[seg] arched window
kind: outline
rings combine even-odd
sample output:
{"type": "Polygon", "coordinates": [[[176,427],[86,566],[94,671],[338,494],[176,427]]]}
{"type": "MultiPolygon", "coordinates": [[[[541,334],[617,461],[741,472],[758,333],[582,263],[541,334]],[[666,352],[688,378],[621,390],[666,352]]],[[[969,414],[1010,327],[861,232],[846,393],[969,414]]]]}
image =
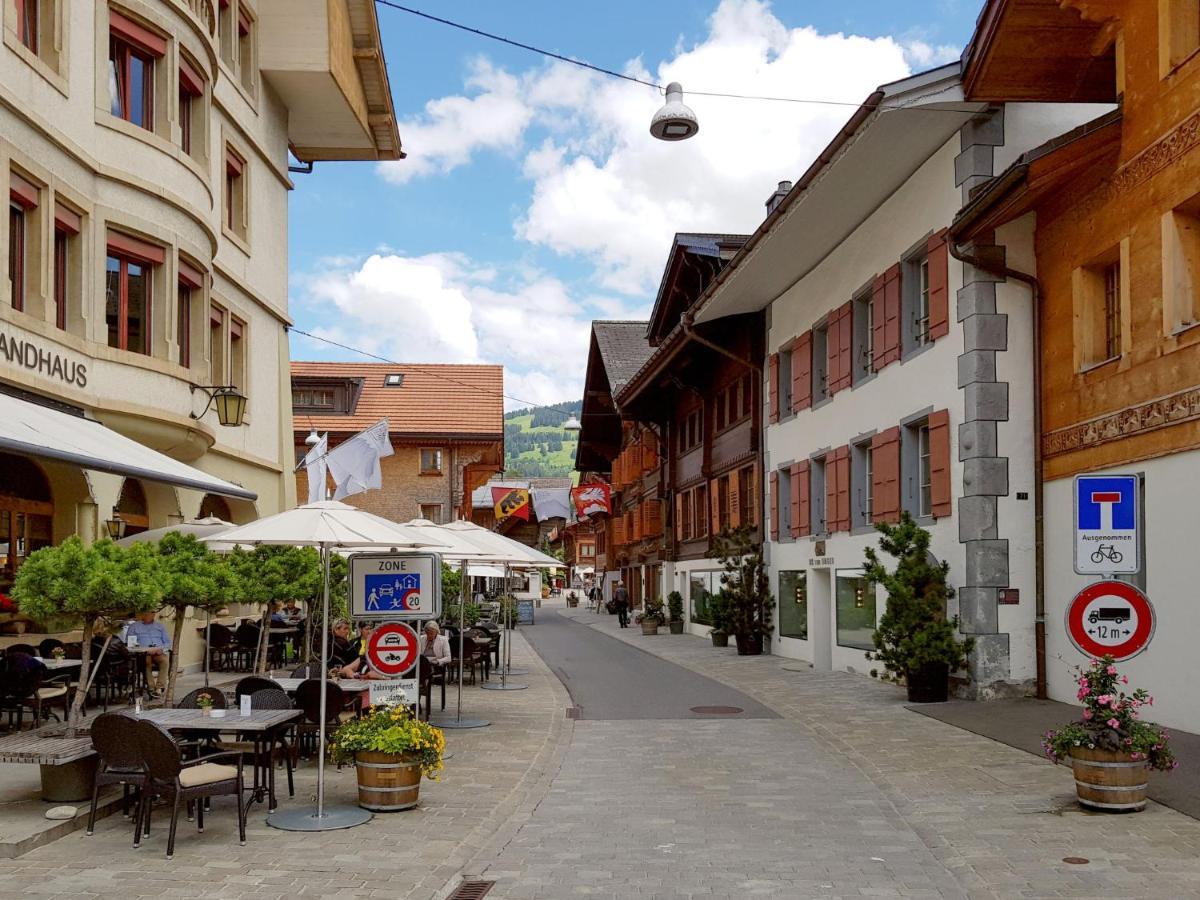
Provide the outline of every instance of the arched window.
{"type": "Polygon", "coordinates": [[[148,530],[149,526],[148,506],[145,491],[141,483],[137,479],[127,478],[123,484],[117,507],[122,520],[126,523],[125,534],[127,536],[148,530]]]}
{"type": "Polygon", "coordinates": [[[227,522],[233,521],[229,505],[225,498],[212,494],[208,494],[203,497],[200,508],[199,518],[217,518],[227,522]]]}
{"type": "Polygon", "coordinates": [[[27,457],[0,453],[0,578],[7,580],[33,551],[52,544],[52,527],[53,505],[49,482],[40,467],[27,457]]]}

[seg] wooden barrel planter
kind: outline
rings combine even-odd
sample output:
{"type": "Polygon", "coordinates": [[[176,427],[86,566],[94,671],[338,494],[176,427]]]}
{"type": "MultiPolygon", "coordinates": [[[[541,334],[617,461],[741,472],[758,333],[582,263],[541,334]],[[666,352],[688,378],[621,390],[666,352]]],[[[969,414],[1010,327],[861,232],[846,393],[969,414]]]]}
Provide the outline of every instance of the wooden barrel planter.
{"type": "Polygon", "coordinates": [[[1133,812],[1145,809],[1148,778],[1148,763],[1144,760],[1131,760],[1128,754],[1082,747],[1071,749],[1071,755],[1078,800],[1084,807],[1111,812],[1133,812]]]}
{"type": "Polygon", "coordinates": [[[640,623],[643,635],[657,635],[659,626],[658,620],[644,620],[640,623]]]}
{"type": "Polygon", "coordinates": [[[399,754],[359,751],[355,756],[358,784],[358,802],[361,807],[376,812],[391,812],[409,809],[417,806],[421,776],[420,764],[416,757],[399,754]]]}

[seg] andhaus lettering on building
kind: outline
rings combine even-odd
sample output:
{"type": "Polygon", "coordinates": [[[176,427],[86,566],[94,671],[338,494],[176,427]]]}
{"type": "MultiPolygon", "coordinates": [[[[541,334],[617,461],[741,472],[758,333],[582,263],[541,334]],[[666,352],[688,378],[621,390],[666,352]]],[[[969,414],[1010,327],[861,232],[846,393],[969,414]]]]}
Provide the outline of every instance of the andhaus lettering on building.
{"type": "Polygon", "coordinates": [[[21,366],[27,369],[81,388],[87,385],[87,370],[84,364],[68,360],[56,352],[40,348],[27,340],[19,340],[11,336],[0,333],[0,356],[4,357],[9,364],[21,366]]]}

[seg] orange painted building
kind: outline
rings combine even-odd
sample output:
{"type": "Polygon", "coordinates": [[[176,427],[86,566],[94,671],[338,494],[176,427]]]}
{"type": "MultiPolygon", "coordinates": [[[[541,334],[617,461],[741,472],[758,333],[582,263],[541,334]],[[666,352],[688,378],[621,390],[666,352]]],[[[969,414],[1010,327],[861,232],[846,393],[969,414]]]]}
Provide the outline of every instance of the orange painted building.
{"type": "Polygon", "coordinates": [[[1194,599],[1196,523],[1200,522],[1200,155],[1200,6],[1193,0],[988,0],[967,56],[964,81],[968,99],[999,102],[1017,100],[1103,103],[1093,121],[1023,155],[1013,166],[976,190],[951,230],[960,255],[999,276],[1022,281],[1007,265],[1036,276],[1039,338],[1040,461],[1042,477],[1044,651],[1049,696],[1066,700],[1074,696],[1063,661],[1080,661],[1062,626],[1066,604],[1090,579],[1073,571],[1072,476],[1083,473],[1130,473],[1142,478],[1143,569],[1128,578],[1148,593],[1157,610],[1157,633],[1148,650],[1127,664],[1130,675],[1157,695],[1156,714],[1165,723],[1200,731],[1200,701],[1186,691],[1183,666],[1195,651],[1191,641],[1200,619],[1194,599]],[[1012,263],[1031,243],[1037,269],[1012,263]]]}

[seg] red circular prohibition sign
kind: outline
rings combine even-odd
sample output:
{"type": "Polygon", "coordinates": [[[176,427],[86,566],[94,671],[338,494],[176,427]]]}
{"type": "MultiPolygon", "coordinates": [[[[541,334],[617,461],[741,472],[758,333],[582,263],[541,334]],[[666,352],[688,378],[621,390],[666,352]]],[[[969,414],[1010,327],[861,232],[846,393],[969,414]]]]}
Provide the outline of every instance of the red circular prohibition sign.
{"type": "Polygon", "coordinates": [[[1155,628],[1154,610],[1147,596],[1129,583],[1109,580],[1089,585],[1078,593],[1068,606],[1066,613],[1066,630],[1073,644],[1084,654],[1094,658],[1110,655],[1117,661],[1129,659],[1143,651],[1152,639],[1155,628]]]}
{"type": "Polygon", "coordinates": [[[405,623],[391,622],[376,627],[368,640],[366,655],[372,669],[383,675],[390,676],[401,675],[411,669],[417,662],[419,651],[417,634],[412,627],[405,623]]]}

